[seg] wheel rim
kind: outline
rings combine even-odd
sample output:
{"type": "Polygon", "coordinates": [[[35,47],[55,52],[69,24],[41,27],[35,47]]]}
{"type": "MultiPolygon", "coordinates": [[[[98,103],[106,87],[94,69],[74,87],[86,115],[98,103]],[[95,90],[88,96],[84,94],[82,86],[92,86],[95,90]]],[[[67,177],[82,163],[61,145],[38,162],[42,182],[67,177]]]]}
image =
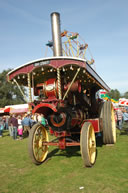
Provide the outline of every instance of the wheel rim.
{"type": "Polygon", "coordinates": [[[92,125],[89,126],[88,139],[88,153],[91,164],[94,164],[96,156],[96,146],[95,135],[94,130],[92,126],[92,125]]]}
{"type": "Polygon", "coordinates": [[[111,108],[111,115],[112,129],[113,141],[115,144],[116,140],[116,125],[115,121],[114,110],[112,106],[111,108]]]}
{"type": "Polygon", "coordinates": [[[43,145],[44,142],[48,142],[48,134],[45,128],[41,125],[40,126],[39,125],[35,131],[33,139],[33,152],[35,159],[39,162],[43,162],[45,159],[48,153],[48,147],[47,145],[43,145]]]}

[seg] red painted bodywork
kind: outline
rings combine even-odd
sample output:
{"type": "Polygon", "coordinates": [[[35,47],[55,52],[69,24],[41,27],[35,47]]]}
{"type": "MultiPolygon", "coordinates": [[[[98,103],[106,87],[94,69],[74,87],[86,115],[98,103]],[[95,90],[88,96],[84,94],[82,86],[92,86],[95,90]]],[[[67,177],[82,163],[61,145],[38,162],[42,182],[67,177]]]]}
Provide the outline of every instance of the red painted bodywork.
{"type": "Polygon", "coordinates": [[[66,141],[66,137],[71,136],[71,134],[65,131],[61,132],[54,132],[54,135],[58,138],[58,142],[51,142],[53,141],[49,142],[44,142],[43,145],[54,146],[58,146],[60,150],[61,149],[64,149],[69,146],[80,146],[80,143],[75,141],[69,142],[66,141]]]}
{"type": "MultiPolygon", "coordinates": [[[[72,85],[70,89],[70,91],[74,92],[77,91],[80,93],[81,91],[81,85],[79,81],[75,81],[72,85]]],[[[64,90],[67,90],[70,84],[70,82],[66,85],[64,85],[64,90]]]]}
{"type": "Polygon", "coordinates": [[[36,105],[34,109],[32,111],[33,115],[35,113],[40,113],[40,112],[44,114],[46,117],[48,113],[48,112],[52,110],[53,112],[57,112],[56,106],[54,104],[46,103],[41,103],[37,105],[36,105]]]}
{"type": "Polygon", "coordinates": [[[58,85],[56,79],[48,79],[45,83],[44,88],[44,92],[46,97],[50,99],[51,98],[57,98],[58,90],[58,85]]]}
{"type": "MultiPolygon", "coordinates": [[[[32,113],[43,113],[47,118],[47,114],[51,116],[51,122],[55,124],[52,125],[54,130],[50,127],[49,129],[50,133],[56,135],[58,142],[51,141],[46,143],[48,145],[59,146],[60,149],[64,149],[68,146],[78,146],[81,144],[76,141],[72,141],[72,135],[76,134],[76,135],[80,136],[81,129],[84,122],[89,122],[93,125],[95,133],[100,132],[101,124],[99,119],[87,119],[84,115],[84,111],[81,106],[75,109],[71,108],[72,118],[70,124],[71,128],[70,132],[64,128],[60,132],[55,128],[57,123],[52,119],[52,115],[57,112],[60,107],[66,108],[68,112],[68,104],[70,106],[76,103],[71,101],[73,101],[73,92],[78,92],[78,94],[82,92],[82,84],[78,78],[71,86],[71,80],[66,80],[65,83],[63,78],[64,76],[64,69],[69,70],[71,65],[75,66],[76,69],[80,68],[81,76],[83,72],[86,78],[93,80],[94,86],[97,86],[97,90],[101,88],[110,91],[109,87],[105,83],[93,69],[86,61],[82,59],[63,57],[51,57],[53,58],[40,59],[26,64],[10,72],[7,76],[8,80],[10,81],[14,79],[18,80],[19,75],[31,73],[31,78],[35,79],[34,78],[34,73],[37,75],[40,70],[40,76],[35,83],[34,88],[34,93],[36,96],[40,96],[42,91],[44,95],[44,99],[40,97],[40,101],[31,103],[32,113]],[[59,68],[63,76],[61,78],[62,89],[61,90],[63,96],[70,87],[71,96],[68,92],[68,103],[62,99],[58,99],[58,82],[57,84],[58,77],[55,78],[57,70],[55,69],[59,68]],[[46,79],[41,84],[41,77],[45,75],[45,73],[47,69],[46,79]],[[55,76],[50,77],[49,73],[51,69],[55,76]],[[71,141],[67,142],[65,138],[69,137],[71,141]],[[44,73],[42,70],[43,67],[44,73]],[[75,128],[77,129],[75,132],[75,128]],[[48,79],[47,77],[48,74],[48,79]]],[[[63,118],[58,125],[58,128],[62,126],[65,127],[65,121],[66,117],[64,115],[63,118]]],[[[76,102],[81,99],[76,98],[76,102]]],[[[25,84],[22,79],[22,84],[25,84]]],[[[71,71],[67,77],[70,76],[71,71]]],[[[26,84],[27,82],[27,75],[26,77],[26,84]]],[[[67,111],[68,117],[69,115],[67,111]]],[[[31,83],[32,85],[32,80],[31,83]]],[[[45,141],[44,144],[45,146],[45,141]]]]}
{"type": "MultiPolygon", "coordinates": [[[[70,137],[71,135],[72,134],[66,131],[60,132],[54,132],[51,128],[49,129],[51,134],[53,134],[58,138],[58,142],[47,142],[43,144],[46,145],[53,146],[57,146],[61,149],[64,149],[69,146],[80,146],[80,142],[72,141],[73,142],[68,142],[66,141],[66,137],[70,137]]],[[[93,125],[95,133],[101,132],[100,131],[100,121],[102,120],[98,119],[89,119],[85,120],[82,124],[83,126],[84,122],[89,122],[93,125]]],[[[81,134],[78,132],[75,133],[74,131],[74,134],[81,134]]],[[[73,134],[73,132],[71,133],[73,134]]]]}
{"type": "MultiPolygon", "coordinates": [[[[73,61],[69,59],[52,59],[48,58],[50,59],[45,60],[50,62],[46,65],[49,66],[50,66],[56,69],[57,68],[63,67],[67,65],[69,65],[73,63],[74,65],[78,65],[78,66],[86,68],[86,62],[77,60],[73,60],[73,61]]],[[[37,68],[39,68],[39,66],[36,66],[33,64],[37,63],[35,61],[33,62],[20,67],[12,72],[12,74],[10,71],[10,73],[7,77],[9,81],[17,76],[21,74],[25,74],[30,73],[37,68]]]]}
{"type": "Polygon", "coordinates": [[[97,118],[98,119],[86,119],[85,122],[89,122],[93,125],[95,133],[101,132],[100,131],[100,124],[101,126],[100,122],[101,120],[97,118]]]}

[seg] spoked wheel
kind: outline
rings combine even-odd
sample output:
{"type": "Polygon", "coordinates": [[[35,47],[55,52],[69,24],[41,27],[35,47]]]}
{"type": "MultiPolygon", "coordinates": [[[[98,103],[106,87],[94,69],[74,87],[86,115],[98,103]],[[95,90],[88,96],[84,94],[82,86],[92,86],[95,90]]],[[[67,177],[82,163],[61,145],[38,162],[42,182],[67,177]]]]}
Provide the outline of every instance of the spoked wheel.
{"type": "Polygon", "coordinates": [[[106,101],[102,106],[100,116],[101,119],[102,117],[103,125],[103,129],[102,127],[103,133],[103,143],[106,144],[112,144],[116,143],[116,126],[114,112],[113,106],[111,102],[112,101],[106,101]]]}
{"type": "Polygon", "coordinates": [[[95,136],[94,129],[91,123],[87,122],[85,122],[82,127],[81,132],[80,141],[80,145],[82,158],[84,162],[84,164],[86,167],[90,167],[94,165],[96,158],[96,141],[95,136]]]}
{"type": "Polygon", "coordinates": [[[33,162],[33,163],[37,164],[41,164],[45,159],[48,153],[48,146],[43,144],[44,142],[48,142],[48,135],[47,131],[44,126],[39,123],[38,123],[34,125],[31,130],[29,134],[29,154],[33,162]]]}

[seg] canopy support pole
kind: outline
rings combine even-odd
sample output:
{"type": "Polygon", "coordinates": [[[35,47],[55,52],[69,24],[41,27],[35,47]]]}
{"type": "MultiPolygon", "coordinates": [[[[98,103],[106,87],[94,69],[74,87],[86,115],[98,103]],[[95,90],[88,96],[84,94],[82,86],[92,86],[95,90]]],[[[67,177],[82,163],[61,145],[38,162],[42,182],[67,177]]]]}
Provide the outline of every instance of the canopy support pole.
{"type": "Polygon", "coordinates": [[[32,100],[32,95],[31,90],[31,86],[30,73],[26,74],[28,75],[28,83],[29,95],[29,101],[31,104],[32,100]]]}
{"type": "Polygon", "coordinates": [[[28,101],[21,88],[16,80],[17,79],[13,79],[13,80],[16,84],[24,98],[24,99],[28,104],[28,101]]]}
{"type": "Polygon", "coordinates": [[[57,68],[57,72],[58,86],[58,91],[59,99],[61,100],[62,99],[61,88],[61,83],[60,70],[61,69],[57,68]]]}

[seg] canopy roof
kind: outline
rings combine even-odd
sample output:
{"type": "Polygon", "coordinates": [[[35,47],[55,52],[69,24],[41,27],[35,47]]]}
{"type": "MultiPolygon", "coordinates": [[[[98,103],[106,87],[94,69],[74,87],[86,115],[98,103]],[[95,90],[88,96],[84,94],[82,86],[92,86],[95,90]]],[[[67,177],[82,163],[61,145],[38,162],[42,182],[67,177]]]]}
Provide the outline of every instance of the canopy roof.
{"type": "Polygon", "coordinates": [[[60,68],[61,72],[61,78],[66,77],[70,80],[69,81],[73,79],[75,72],[76,74],[76,69],[80,67],[80,70],[79,75],[77,78],[77,79],[86,84],[87,87],[91,87],[92,83],[97,89],[105,89],[106,91],[110,91],[110,89],[107,85],[101,78],[93,69],[87,62],[86,60],[73,57],[61,56],[59,57],[55,57],[43,58],[36,60],[30,62],[22,65],[17,68],[16,68],[8,73],[7,76],[8,81],[13,81],[15,78],[19,85],[27,86],[27,74],[30,73],[31,79],[31,86],[32,84],[32,79],[34,79],[34,86],[35,84],[43,82],[49,78],[56,78],[56,69],[59,68],[60,68]]]}

